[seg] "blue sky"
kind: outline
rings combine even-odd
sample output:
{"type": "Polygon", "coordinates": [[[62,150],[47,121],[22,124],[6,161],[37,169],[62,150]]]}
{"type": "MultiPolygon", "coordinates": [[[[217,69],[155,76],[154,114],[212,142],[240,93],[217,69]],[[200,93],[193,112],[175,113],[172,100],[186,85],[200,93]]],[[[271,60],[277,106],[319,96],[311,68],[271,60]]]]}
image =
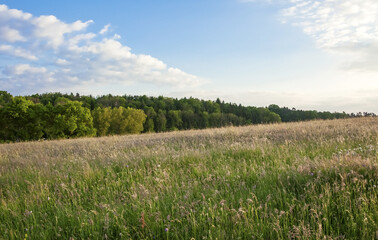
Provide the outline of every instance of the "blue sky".
{"type": "Polygon", "coordinates": [[[204,99],[221,99],[246,105],[266,106],[272,103],[295,108],[353,112],[360,111],[378,112],[378,2],[371,0],[229,0],[174,1],[128,0],[88,1],[2,0],[0,5],[0,88],[15,95],[56,91],[67,92],[79,92],[83,94],[132,94],[161,95],[175,97],[196,97],[204,99]]]}

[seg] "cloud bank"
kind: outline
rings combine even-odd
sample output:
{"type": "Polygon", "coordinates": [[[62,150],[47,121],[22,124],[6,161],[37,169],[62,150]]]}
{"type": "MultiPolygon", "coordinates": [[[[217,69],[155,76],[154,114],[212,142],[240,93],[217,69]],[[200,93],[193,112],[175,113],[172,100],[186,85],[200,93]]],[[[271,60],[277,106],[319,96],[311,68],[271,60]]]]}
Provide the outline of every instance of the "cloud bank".
{"type": "Polygon", "coordinates": [[[84,22],[79,20],[72,23],[66,23],[53,16],[37,16],[15,9],[10,9],[5,5],[0,5],[0,82],[1,88],[16,93],[52,91],[51,89],[62,91],[75,91],[76,87],[81,88],[86,86],[125,85],[136,83],[146,83],[158,85],[165,84],[173,86],[195,86],[201,83],[201,79],[193,75],[184,72],[177,68],[169,67],[160,60],[148,55],[132,53],[130,48],[120,43],[120,35],[108,36],[111,25],[104,26],[97,34],[88,31],[88,27],[93,24],[92,20],[84,22]]]}

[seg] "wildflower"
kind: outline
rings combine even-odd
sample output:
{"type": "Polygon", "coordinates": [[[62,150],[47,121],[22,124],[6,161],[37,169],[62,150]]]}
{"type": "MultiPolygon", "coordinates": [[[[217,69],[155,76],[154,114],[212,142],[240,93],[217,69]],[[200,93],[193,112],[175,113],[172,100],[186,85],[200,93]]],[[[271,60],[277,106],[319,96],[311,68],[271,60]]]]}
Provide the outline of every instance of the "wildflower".
{"type": "Polygon", "coordinates": [[[24,214],[26,217],[30,216],[32,213],[32,211],[26,210],[24,214]]]}
{"type": "Polygon", "coordinates": [[[165,228],[165,232],[168,232],[170,230],[167,228],[165,228]]]}

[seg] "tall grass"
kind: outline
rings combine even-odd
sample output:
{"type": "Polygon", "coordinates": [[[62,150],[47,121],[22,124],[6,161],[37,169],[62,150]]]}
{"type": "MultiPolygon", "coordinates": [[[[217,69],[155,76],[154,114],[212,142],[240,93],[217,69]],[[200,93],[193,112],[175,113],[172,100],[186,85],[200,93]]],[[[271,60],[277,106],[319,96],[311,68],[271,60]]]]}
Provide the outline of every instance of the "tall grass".
{"type": "Polygon", "coordinates": [[[0,239],[378,239],[378,194],[377,147],[378,117],[355,119],[281,124],[142,135],[8,144],[0,145],[0,239]]]}

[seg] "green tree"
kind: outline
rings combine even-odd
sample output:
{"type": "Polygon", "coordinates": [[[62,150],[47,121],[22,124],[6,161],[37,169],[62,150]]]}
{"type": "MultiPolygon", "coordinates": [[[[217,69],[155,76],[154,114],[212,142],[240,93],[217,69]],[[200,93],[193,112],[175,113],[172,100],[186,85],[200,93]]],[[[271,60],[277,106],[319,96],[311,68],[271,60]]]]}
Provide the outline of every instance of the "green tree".
{"type": "Polygon", "coordinates": [[[112,109],[109,107],[105,108],[97,107],[92,113],[93,118],[94,128],[96,128],[97,136],[104,136],[108,135],[109,128],[111,123],[112,113],[112,109]]]}
{"type": "Polygon", "coordinates": [[[64,105],[70,102],[71,102],[71,100],[65,97],[59,97],[55,99],[54,103],[55,107],[57,105],[64,105]]]}
{"type": "Polygon", "coordinates": [[[126,109],[122,107],[118,107],[120,108],[113,108],[111,114],[111,118],[110,122],[109,133],[112,135],[117,135],[124,134],[124,133],[127,123],[123,117],[123,111],[126,109]]]}
{"type": "Polygon", "coordinates": [[[209,101],[204,101],[203,106],[204,104],[205,111],[207,111],[209,113],[219,113],[220,111],[220,107],[218,103],[208,100],[209,101]]]}
{"type": "Polygon", "coordinates": [[[265,108],[258,108],[259,117],[260,123],[270,123],[281,122],[281,119],[279,115],[273,112],[269,111],[269,109],[265,108]]]}
{"type": "Polygon", "coordinates": [[[77,101],[68,101],[65,103],[60,102],[57,106],[53,106],[50,104],[46,106],[46,110],[45,119],[48,119],[47,124],[45,129],[47,137],[51,139],[59,138],[74,137],[93,136],[96,134],[96,130],[93,126],[93,119],[89,109],[82,106],[82,103],[77,101]]]}
{"type": "Polygon", "coordinates": [[[6,104],[11,102],[13,98],[13,96],[6,91],[0,91],[0,107],[4,106],[6,104]]]}
{"type": "Polygon", "coordinates": [[[217,112],[215,113],[213,113],[209,114],[209,126],[212,127],[220,127],[222,126],[221,121],[221,113],[217,112]]]}
{"type": "Polygon", "coordinates": [[[119,107],[120,108],[113,108],[112,111],[110,124],[109,131],[112,134],[124,134],[139,133],[143,131],[143,125],[146,119],[146,114],[141,110],[136,109],[119,107]]]}
{"type": "Polygon", "coordinates": [[[182,118],[183,124],[182,122],[183,128],[184,129],[191,129],[198,128],[198,115],[196,114],[191,110],[184,110],[186,111],[182,111],[181,116],[182,114],[182,118]]]}
{"type": "Polygon", "coordinates": [[[176,130],[181,129],[183,121],[182,122],[181,111],[179,110],[169,110],[167,116],[167,128],[170,130],[176,130]]]}
{"type": "Polygon", "coordinates": [[[136,133],[140,133],[144,130],[143,125],[145,122],[147,116],[146,115],[143,110],[136,109],[130,108],[128,107],[123,113],[123,117],[126,119],[127,123],[125,130],[126,130],[126,133],[134,134],[136,133]]]}
{"type": "Polygon", "coordinates": [[[201,113],[200,114],[200,120],[199,124],[200,122],[199,128],[203,129],[206,128],[210,127],[209,119],[210,117],[208,112],[204,111],[201,113]]]}
{"type": "Polygon", "coordinates": [[[35,104],[31,101],[27,100],[23,97],[14,97],[5,106],[1,108],[0,120],[1,124],[0,137],[3,140],[17,141],[34,140],[40,139],[43,135],[43,123],[41,117],[45,107],[40,104],[35,104]]]}
{"type": "Polygon", "coordinates": [[[155,127],[155,131],[157,132],[161,132],[166,131],[166,125],[167,121],[166,116],[163,110],[159,109],[154,122],[155,127]]]}
{"type": "MultiPolygon", "coordinates": [[[[147,117],[145,122],[144,125],[144,132],[154,132],[155,128],[154,119],[155,119],[157,115],[153,107],[146,107],[148,106],[144,107],[144,111],[147,117]]],[[[144,101],[147,102],[147,101],[148,100],[144,101]]]]}

